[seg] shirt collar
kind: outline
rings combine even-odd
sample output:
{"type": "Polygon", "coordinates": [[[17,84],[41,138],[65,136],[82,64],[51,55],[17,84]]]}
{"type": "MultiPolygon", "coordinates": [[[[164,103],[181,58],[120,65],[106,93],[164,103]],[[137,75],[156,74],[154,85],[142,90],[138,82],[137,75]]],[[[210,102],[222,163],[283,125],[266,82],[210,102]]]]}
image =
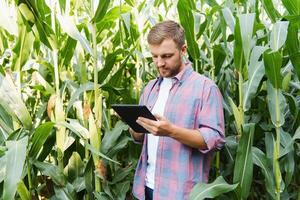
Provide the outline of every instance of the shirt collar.
{"type": "MultiPolygon", "coordinates": [[[[183,70],[176,75],[177,76],[172,77],[172,80],[176,81],[175,82],[179,81],[180,85],[193,71],[193,70],[192,66],[190,62],[186,62],[188,63],[185,63],[185,66],[183,70]]],[[[163,78],[164,77],[161,76],[157,77],[157,80],[159,84],[160,85],[163,79],[163,78]]]]}

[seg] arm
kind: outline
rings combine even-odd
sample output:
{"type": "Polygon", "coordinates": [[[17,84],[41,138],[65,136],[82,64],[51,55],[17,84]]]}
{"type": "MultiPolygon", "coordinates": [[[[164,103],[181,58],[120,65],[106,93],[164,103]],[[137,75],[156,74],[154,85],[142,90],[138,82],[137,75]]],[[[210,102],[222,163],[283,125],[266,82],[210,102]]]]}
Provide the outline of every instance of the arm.
{"type": "Polygon", "coordinates": [[[129,131],[134,140],[139,143],[142,143],[144,139],[144,133],[138,133],[134,131],[130,128],[129,127],[129,131]]]}
{"type": "Polygon", "coordinates": [[[182,143],[194,148],[201,149],[206,149],[207,147],[203,137],[202,138],[201,132],[199,135],[199,130],[188,129],[176,126],[176,125],[169,122],[166,118],[156,115],[154,116],[160,121],[156,121],[141,117],[138,118],[137,122],[151,133],[154,135],[161,136],[167,136],[172,138],[182,143]]]}
{"type": "Polygon", "coordinates": [[[225,142],[224,137],[224,120],[222,102],[222,97],[217,87],[214,86],[207,89],[204,98],[203,106],[198,112],[197,119],[198,129],[188,129],[176,126],[177,125],[170,123],[166,118],[159,116],[155,117],[160,121],[155,121],[143,118],[139,118],[137,122],[151,133],[155,135],[172,137],[178,141],[191,147],[198,148],[203,154],[213,149],[221,149],[225,142]]]}

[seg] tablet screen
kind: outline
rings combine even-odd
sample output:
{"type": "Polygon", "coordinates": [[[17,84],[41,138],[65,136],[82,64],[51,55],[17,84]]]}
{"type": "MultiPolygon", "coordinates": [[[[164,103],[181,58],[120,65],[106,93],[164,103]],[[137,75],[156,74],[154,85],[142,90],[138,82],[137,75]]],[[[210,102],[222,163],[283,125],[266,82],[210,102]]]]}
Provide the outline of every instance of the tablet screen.
{"type": "Polygon", "coordinates": [[[135,132],[142,133],[148,133],[148,131],[138,124],[136,121],[138,117],[144,117],[149,119],[156,120],[156,119],[152,114],[148,108],[144,105],[124,104],[116,104],[112,105],[112,107],[115,111],[121,118],[121,119],[129,125],[135,132]]]}

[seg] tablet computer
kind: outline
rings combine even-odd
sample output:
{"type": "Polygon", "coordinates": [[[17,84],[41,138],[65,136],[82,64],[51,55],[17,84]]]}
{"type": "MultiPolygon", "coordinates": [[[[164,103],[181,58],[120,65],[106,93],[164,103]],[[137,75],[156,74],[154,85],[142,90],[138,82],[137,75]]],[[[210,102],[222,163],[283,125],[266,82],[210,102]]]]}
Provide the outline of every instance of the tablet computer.
{"type": "Polygon", "coordinates": [[[142,117],[154,120],[156,120],[156,119],[152,114],[148,108],[144,105],[124,104],[115,104],[111,106],[120,117],[125,122],[136,132],[141,133],[148,133],[148,131],[138,124],[136,121],[138,117],[142,117]]]}

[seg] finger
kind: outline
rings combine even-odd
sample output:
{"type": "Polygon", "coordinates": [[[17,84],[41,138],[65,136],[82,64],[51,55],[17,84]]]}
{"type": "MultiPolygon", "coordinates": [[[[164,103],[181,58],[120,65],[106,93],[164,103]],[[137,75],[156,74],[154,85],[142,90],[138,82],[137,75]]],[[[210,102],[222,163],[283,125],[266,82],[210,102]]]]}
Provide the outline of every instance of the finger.
{"type": "Polygon", "coordinates": [[[137,119],[144,123],[149,124],[147,125],[157,126],[157,121],[142,117],[140,117],[137,119]]]}
{"type": "Polygon", "coordinates": [[[150,124],[148,124],[138,119],[138,120],[135,121],[149,132],[152,133],[154,132],[154,128],[156,128],[150,124]]]}

